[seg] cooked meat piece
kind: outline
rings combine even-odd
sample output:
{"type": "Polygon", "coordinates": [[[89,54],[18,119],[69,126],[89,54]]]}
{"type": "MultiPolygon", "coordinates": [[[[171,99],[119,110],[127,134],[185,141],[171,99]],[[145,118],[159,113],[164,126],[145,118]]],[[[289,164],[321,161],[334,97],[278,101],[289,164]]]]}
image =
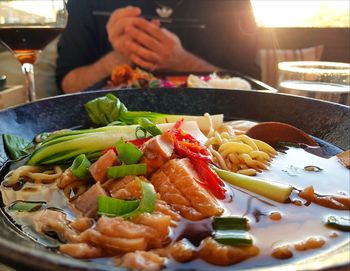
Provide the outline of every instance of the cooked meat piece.
{"type": "Polygon", "coordinates": [[[65,170],[61,176],[57,181],[57,187],[62,189],[71,184],[74,182],[78,181],[79,179],[73,175],[73,174],[69,167],[68,169],[65,170]]]}
{"type": "Polygon", "coordinates": [[[106,181],[107,179],[107,168],[113,166],[117,161],[117,156],[113,150],[109,150],[103,155],[95,162],[90,166],[89,170],[92,176],[96,182],[100,182],[102,183],[106,181]]]}
{"type": "Polygon", "coordinates": [[[174,148],[174,144],[172,136],[168,133],[164,133],[161,135],[155,136],[145,143],[141,149],[144,154],[142,158],[140,163],[147,163],[147,175],[148,175],[154,172],[170,159],[173,153],[174,148]]]}
{"type": "Polygon", "coordinates": [[[95,217],[97,210],[97,198],[100,196],[106,196],[107,194],[98,181],[97,183],[90,187],[87,191],[77,198],[74,204],[74,206],[77,210],[81,212],[83,216],[88,217],[95,217]]]}
{"type": "Polygon", "coordinates": [[[135,238],[131,239],[125,238],[113,237],[101,234],[101,233],[95,230],[90,229],[84,232],[86,236],[84,237],[88,239],[88,243],[92,243],[94,246],[104,248],[116,253],[131,252],[139,250],[144,250],[148,247],[145,238],[135,238]]]}
{"type": "Polygon", "coordinates": [[[70,227],[78,232],[82,232],[88,229],[93,226],[94,222],[94,220],[90,218],[86,217],[82,217],[75,220],[71,223],[69,225],[70,227]]]}
{"type": "Polygon", "coordinates": [[[223,211],[211,194],[198,184],[196,180],[199,178],[188,158],[176,159],[171,160],[165,164],[155,173],[151,176],[151,181],[157,191],[160,195],[161,199],[168,203],[184,217],[191,220],[200,220],[211,216],[220,215],[223,211]]]}
{"type": "MultiPolygon", "coordinates": [[[[141,198],[142,194],[141,188],[139,182],[137,181],[135,176],[127,176],[122,179],[123,180],[117,181],[116,182],[116,183],[110,192],[112,197],[124,200],[141,198]]],[[[143,178],[143,180],[147,181],[148,182],[149,181],[143,178]]]]}
{"type": "Polygon", "coordinates": [[[164,201],[159,199],[159,194],[157,194],[156,208],[156,212],[158,212],[171,217],[171,222],[170,226],[175,227],[176,227],[181,218],[181,217],[177,212],[173,210],[171,206],[169,205],[164,201]]]}
{"type": "Polygon", "coordinates": [[[114,237],[126,238],[130,239],[141,238],[145,240],[146,247],[149,249],[152,248],[159,248],[164,242],[168,237],[170,221],[170,217],[158,214],[142,214],[134,220],[135,222],[128,221],[118,217],[112,218],[106,217],[104,216],[99,219],[96,226],[96,230],[102,234],[107,236],[114,237]]]}
{"type": "Polygon", "coordinates": [[[254,256],[258,255],[259,251],[257,247],[253,246],[243,247],[238,247],[220,244],[210,237],[208,237],[201,242],[198,253],[199,258],[209,263],[216,265],[224,266],[231,265],[237,263],[254,256]]]}
{"type": "Polygon", "coordinates": [[[196,255],[195,248],[187,239],[183,239],[167,247],[155,250],[154,251],[154,252],[163,257],[170,257],[179,262],[186,262],[190,261],[194,259],[196,255]]]}
{"type": "Polygon", "coordinates": [[[141,251],[137,251],[132,253],[128,253],[117,259],[115,261],[117,265],[130,269],[136,270],[157,271],[161,269],[164,265],[165,263],[165,258],[161,257],[158,255],[152,252],[141,251]]]}
{"type": "Polygon", "coordinates": [[[103,254],[102,249],[100,248],[93,247],[85,243],[77,243],[73,244],[64,244],[59,247],[60,252],[66,254],[67,254],[75,258],[83,259],[86,258],[94,258],[101,257],[103,254]]]}

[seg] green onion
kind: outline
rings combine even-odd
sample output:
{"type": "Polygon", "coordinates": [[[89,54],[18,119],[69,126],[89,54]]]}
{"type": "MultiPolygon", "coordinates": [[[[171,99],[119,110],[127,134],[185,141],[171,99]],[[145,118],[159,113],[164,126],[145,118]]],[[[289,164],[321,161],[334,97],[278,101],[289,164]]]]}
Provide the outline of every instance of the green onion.
{"type": "Polygon", "coordinates": [[[346,231],[350,231],[350,219],[348,218],[342,217],[330,216],[327,218],[326,225],[328,226],[339,230],[346,231]]]}
{"type": "Polygon", "coordinates": [[[136,164],[140,160],[143,155],[143,154],[134,144],[127,142],[129,143],[124,143],[126,142],[122,139],[121,139],[116,143],[116,147],[118,152],[118,159],[122,162],[128,165],[132,164],[136,164]]]}
{"type": "Polygon", "coordinates": [[[248,232],[244,231],[216,231],[214,234],[213,238],[219,243],[226,245],[237,246],[250,246],[253,244],[253,240],[251,236],[248,232]]]}
{"type": "Polygon", "coordinates": [[[213,220],[213,228],[216,230],[248,230],[248,219],[244,217],[238,216],[229,216],[227,217],[214,217],[213,220]]]}
{"type": "Polygon", "coordinates": [[[90,177],[89,168],[91,165],[90,161],[89,161],[85,155],[86,154],[81,154],[75,158],[71,167],[71,170],[74,176],[75,176],[82,180],[86,180],[90,177]]]}
{"type": "Polygon", "coordinates": [[[224,181],[236,186],[240,187],[260,195],[276,201],[283,203],[287,201],[293,189],[293,187],[289,185],[270,181],[263,180],[258,178],[244,175],[228,171],[213,167],[213,169],[224,181]]]}
{"type": "Polygon", "coordinates": [[[109,167],[107,171],[107,175],[109,179],[116,179],[124,177],[129,175],[133,175],[137,176],[141,175],[145,175],[147,171],[147,165],[145,164],[135,164],[131,165],[125,165],[109,167]]]}
{"type": "Polygon", "coordinates": [[[99,195],[97,204],[98,208],[98,214],[100,215],[113,216],[120,216],[131,212],[136,209],[139,205],[139,201],[137,200],[123,200],[117,199],[110,197],[104,196],[100,196],[99,195]]]}
{"type": "Polygon", "coordinates": [[[137,178],[140,184],[142,192],[142,197],[139,205],[138,208],[131,212],[122,216],[125,218],[130,219],[135,217],[142,213],[151,213],[155,210],[156,206],[156,193],[152,184],[147,182],[142,181],[141,179],[137,178]]]}
{"type": "Polygon", "coordinates": [[[162,134],[162,132],[153,122],[146,118],[140,118],[139,120],[139,124],[141,128],[149,133],[153,136],[160,135],[162,134]]]}
{"type": "Polygon", "coordinates": [[[25,212],[30,212],[39,210],[46,202],[41,202],[23,201],[16,201],[8,207],[8,210],[12,211],[25,212]]]}

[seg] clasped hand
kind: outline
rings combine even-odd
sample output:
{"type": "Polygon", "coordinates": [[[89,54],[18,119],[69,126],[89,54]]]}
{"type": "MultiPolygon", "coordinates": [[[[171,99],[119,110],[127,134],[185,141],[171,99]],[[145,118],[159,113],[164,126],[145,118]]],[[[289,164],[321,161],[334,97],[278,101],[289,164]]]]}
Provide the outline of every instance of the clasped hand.
{"type": "Polygon", "coordinates": [[[113,12],[107,24],[108,39],[114,49],[122,54],[135,64],[143,68],[150,70],[165,70],[180,71],[185,68],[183,64],[187,54],[186,50],[182,46],[181,42],[177,36],[171,32],[161,27],[158,20],[148,21],[141,17],[141,10],[136,7],[125,7],[117,10],[113,12]]]}

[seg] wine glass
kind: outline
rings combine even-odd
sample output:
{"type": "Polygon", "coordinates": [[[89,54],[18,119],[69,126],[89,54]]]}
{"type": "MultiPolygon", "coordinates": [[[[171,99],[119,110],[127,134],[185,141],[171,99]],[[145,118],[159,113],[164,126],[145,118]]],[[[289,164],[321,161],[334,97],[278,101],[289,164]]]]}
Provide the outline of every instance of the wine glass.
{"type": "Polygon", "coordinates": [[[37,58],[39,52],[62,32],[65,27],[68,15],[66,9],[66,4],[64,0],[0,0],[0,41],[11,50],[22,66],[22,70],[25,76],[25,86],[28,97],[28,101],[32,101],[36,100],[34,78],[34,69],[33,65],[37,58]]]}

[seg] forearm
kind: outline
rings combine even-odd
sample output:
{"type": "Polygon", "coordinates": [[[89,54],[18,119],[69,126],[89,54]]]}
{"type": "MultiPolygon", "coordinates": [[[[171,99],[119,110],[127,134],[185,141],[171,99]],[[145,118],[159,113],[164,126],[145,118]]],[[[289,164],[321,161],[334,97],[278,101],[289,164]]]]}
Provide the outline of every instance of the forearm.
{"type": "Polygon", "coordinates": [[[100,59],[94,63],[86,66],[76,68],[71,71],[63,78],[62,85],[62,90],[66,93],[71,93],[80,91],[85,89],[91,86],[110,75],[112,68],[118,65],[130,62],[122,55],[113,51],[104,56],[100,59]]]}
{"type": "Polygon", "coordinates": [[[183,63],[179,66],[177,71],[196,72],[209,72],[218,71],[222,69],[200,58],[189,52],[185,51],[185,52],[181,58],[181,63],[183,63]]]}

